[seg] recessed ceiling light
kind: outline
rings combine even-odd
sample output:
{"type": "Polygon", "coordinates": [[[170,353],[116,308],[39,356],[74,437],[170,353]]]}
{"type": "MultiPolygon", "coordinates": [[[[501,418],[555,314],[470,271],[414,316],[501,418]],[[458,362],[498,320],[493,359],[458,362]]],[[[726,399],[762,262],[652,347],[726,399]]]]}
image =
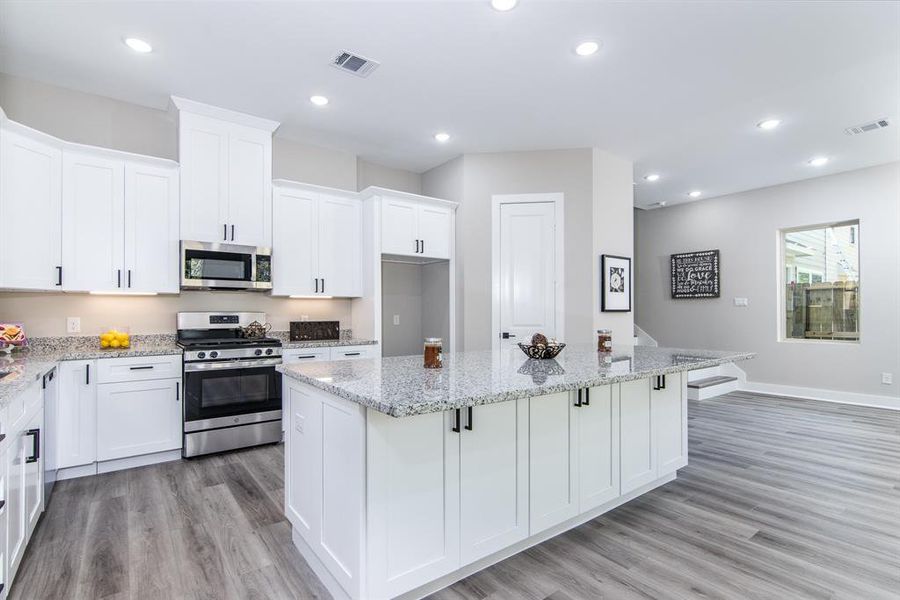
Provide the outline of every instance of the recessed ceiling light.
{"type": "Polygon", "coordinates": [[[328,105],[329,101],[327,97],[319,95],[314,95],[309,98],[310,102],[317,106],[323,106],[328,105]]]}
{"type": "Polygon", "coordinates": [[[657,174],[653,173],[644,176],[644,179],[649,182],[654,182],[658,180],[659,180],[660,176],[657,174]]]}
{"type": "Polygon", "coordinates": [[[759,122],[757,125],[758,128],[764,130],[771,130],[777,128],[781,123],[781,119],[767,119],[759,122]]]}
{"type": "Polygon", "coordinates": [[[819,167],[824,165],[829,162],[829,158],[822,156],[811,158],[808,162],[808,164],[815,167],[819,167]]]}
{"type": "Polygon", "coordinates": [[[434,139],[439,142],[443,143],[448,141],[450,139],[450,135],[448,133],[444,132],[441,132],[434,134],[434,139]]]}
{"type": "Polygon", "coordinates": [[[500,11],[507,11],[511,10],[517,6],[518,0],[491,0],[491,5],[495,10],[500,11]]]}
{"type": "Polygon", "coordinates": [[[698,190],[694,190],[690,192],[689,193],[688,195],[693,198],[696,198],[702,195],[702,192],[698,190]]]}
{"type": "Polygon", "coordinates": [[[148,53],[152,52],[152,46],[147,42],[137,38],[126,38],[124,41],[125,44],[134,51],[140,53],[148,53]]]}
{"type": "Polygon", "coordinates": [[[575,49],[576,54],[580,56],[589,56],[595,54],[599,49],[599,43],[595,41],[586,41],[577,45],[575,49]]]}

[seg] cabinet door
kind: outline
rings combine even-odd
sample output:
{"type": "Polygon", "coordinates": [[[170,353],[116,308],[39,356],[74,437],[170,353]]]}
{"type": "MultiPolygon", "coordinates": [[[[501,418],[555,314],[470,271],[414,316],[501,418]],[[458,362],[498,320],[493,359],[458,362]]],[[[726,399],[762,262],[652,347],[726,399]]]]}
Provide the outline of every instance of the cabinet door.
{"type": "Polygon", "coordinates": [[[63,289],[70,291],[115,291],[124,289],[123,269],[124,243],[124,162],[84,152],[65,151],[63,155],[62,198],[62,239],[64,276],[63,289]]]}
{"type": "Polygon", "coordinates": [[[8,580],[12,581],[24,553],[27,542],[26,495],[26,459],[31,449],[31,436],[26,436],[24,432],[24,423],[20,422],[18,430],[12,432],[13,438],[7,449],[7,499],[5,509],[7,513],[7,532],[8,580]]]}
{"type": "Polygon", "coordinates": [[[658,477],[673,472],[687,465],[688,454],[687,445],[687,395],[682,382],[683,373],[665,375],[659,383],[663,385],[658,387],[656,378],[651,379],[654,388],[659,387],[663,389],[652,389],[651,392],[656,430],[655,434],[658,458],[658,477]]]}
{"type": "MultiPolygon", "coordinates": [[[[8,489],[7,485],[8,481],[7,472],[8,465],[7,456],[7,450],[0,452],[0,500],[4,501],[0,509],[0,582],[3,586],[3,591],[8,593],[11,581],[8,576],[8,569],[7,538],[9,507],[8,498],[8,489]]],[[[6,594],[0,594],[0,598],[5,598],[6,594]]]]}
{"type": "Polygon", "coordinates": [[[575,516],[578,512],[577,479],[577,425],[580,409],[574,406],[573,396],[578,392],[562,392],[530,398],[529,403],[529,445],[530,450],[529,497],[530,531],[532,535],[575,516]]]}
{"type": "Polygon", "coordinates": [[[125,163],[125,272],[124,283],[127,290],[140,292],[179,293],[179,222],[178,171],[174,168],[155,167],[138,163],[125,163]]]}
{"type": "Polygon", "coordinates": [[[621,493],[625,494],[656,479],[657,475],[657,460],[656,443],[654,439],[654,423],[649,380],[645,379],[620,383],[620,479],[621,493]]]}
{"type": "Polygon", "coordinates": [[[272,247],[272,221],[271,152],[272,138],[271,133],[231,124],[230,129],[228,160],[228,216],[227,220],[229,241],[238,244],[266,247],[272,247]]]}
{"type": "Polygon", "coordinates": [[[273,252],[272,259],[272,294],[284,296],[297,295],[307,296],[315,294],[317,290],[318,266],[318,238],[317,215],[318,199],[316,194],[298,190],[280,188],[275,190],[274,203],[273,252]]]}
{"type": "Polygon", "coordinates": [[[450,259],[451,247],[451,227],[452,211],[447,208],[421,204],[418,208],[418,237],[421,241],[421,255],[434,258],[450,259]]]}
{"type": "Polygon", "coordinates": [[[181,111],[179,115],[179,161],[181,166],[180,185],[180,222],[181,238],[192,241],[221,242],[227,241],[228,180],[228,152],[229,130],[227,123],[181,111]]]}
{"type": "Polygon", "coordinates": [[[417,216],[417,205],[411,202],[383,197],[381,203],[382,241],[382,253],[400,255],[418,255],[417,216]]]}
{"type": "Polygon", "coordinates": [[[619,494],[619,408],[618,387],[608,385],[589,388],[587,402],[578,411],[579,478],[579,512],[585,512],[617,498],[619,494]]]}
{"type": "Polygon", "coordinates": [[[0,287],[7,288],[46,290],[59,290],[61,262],[61,193],[62,153],[57,148],[4,129],[0,134],[0,223],[4,224],[0,242],[0,287]]]}
{"type": "Polygon", "coordinates": [[[367,413],[368,516],[369,598],[392,598],[447,574],[460,567],[460,437],[465,434],[454,432],[455,411],[419,415],[397,419],[369,409],[367,413]]]}
{"type": "Polygon", "coordinates": [[[28,422],[25,430],[24,443],[26,455],[25,464],[24,498],[27,539],[31,537],[43,510],[44,474],[44,465],[43,446],[44,442],[43,429],[43,410],[39,410],[28,422]]]}
{"type": "Polygon", "coordinates": [[[361,296],[362,279],[361,274],[362,254],[361,241],[361,204],[356,200],[321,194],[318,206],[318,240],[319,276],[322,280],[322,292],[326,295],[345,297],[361,296]]]}
{"type": "Polygon", "coordinates": [[[461,564],[467,564],[528,537],[528,399],[474,406],[460,438],[460,522],[461,564]]]}
{"type": "Polygon", "coordinates": [[[96,461],[96,361],[62,361],[59,365],[59,386],[57,411],[58,419],[58,436],[57,443],[59,468],[66,468],[90,464],[96,461]]]}
{"type": "Polygon", "coordinates": [[[100,384],[97,389],[97,460],[101,461],[129,457],[181,448],[181,408],[179,380],[167,379],[135,382],[100,384]]]}

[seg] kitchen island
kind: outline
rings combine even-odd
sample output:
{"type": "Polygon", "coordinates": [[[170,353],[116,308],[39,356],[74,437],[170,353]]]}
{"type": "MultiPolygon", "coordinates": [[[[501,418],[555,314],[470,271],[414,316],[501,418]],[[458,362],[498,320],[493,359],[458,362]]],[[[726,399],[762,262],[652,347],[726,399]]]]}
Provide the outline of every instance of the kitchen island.
{"type": "Polygon", "coordinates": [[[634,347],[617,348],[605,355],[588,346],[568,346],[556,360],[529,360],[516,348],[445,355],[443,370],[424,370],[420,356],[280,366],[287,417],[285,460],[285,512],[292,525],[294,543],[336,598],[417,598],[597,516],[675,478],[677,470],[687,464],[687,372],[754,357],[749,353],[634,347]]]}

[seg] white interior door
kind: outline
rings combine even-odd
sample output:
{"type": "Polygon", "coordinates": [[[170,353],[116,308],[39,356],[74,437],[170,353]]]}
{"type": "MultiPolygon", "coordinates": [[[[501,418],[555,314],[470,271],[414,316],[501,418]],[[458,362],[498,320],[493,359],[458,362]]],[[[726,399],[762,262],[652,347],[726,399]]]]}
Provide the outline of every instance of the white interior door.
{"type": "Polygon", "coordinates": [[[554,202],[501,203],[499,213],[499,319],[501,343],[506,344],[529,340],[534,333],[540,332],[549,337],[559,337],[556,320],[556,258],[557,247],[555,219],[556,210],[554,202]]]}

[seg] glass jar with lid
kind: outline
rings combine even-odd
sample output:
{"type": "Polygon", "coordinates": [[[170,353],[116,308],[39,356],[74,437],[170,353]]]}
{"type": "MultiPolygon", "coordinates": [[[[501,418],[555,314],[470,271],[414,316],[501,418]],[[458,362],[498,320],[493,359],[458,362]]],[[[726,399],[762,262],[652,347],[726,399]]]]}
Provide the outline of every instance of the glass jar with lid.
{"type": "Polygon", "coordinates": [[[612,329],[597,329],[597,348],[598,352],[612,352],[612,329]]]}
{"type": "Polygon", "coordinates": [[[442,339],[437,337],[430,337],[424,339],[424,367],[426,368],[437,369],[442,368],[442,339]]]}

